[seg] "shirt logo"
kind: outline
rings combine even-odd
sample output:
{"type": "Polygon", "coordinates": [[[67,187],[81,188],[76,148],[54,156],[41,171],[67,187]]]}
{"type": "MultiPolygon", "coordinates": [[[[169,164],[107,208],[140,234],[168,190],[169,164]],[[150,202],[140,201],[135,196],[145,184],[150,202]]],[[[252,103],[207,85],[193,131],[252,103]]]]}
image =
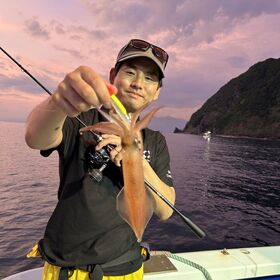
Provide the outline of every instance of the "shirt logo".
{"type": "MultiPolygon", "coordinates": [[[[150,163],[151,159],[151,154],[150,150],[144,150],[143,152],[143,156],[145,160],[150,163]]],[[[172,179],[171,171],[169,170],[167,170],[166,178],[167,176],[167,178],[171,178],[172,179]]]]}
{"type": "Polygon", "coordinates": [[[151,159],[151,154],[150,150],[144,150],[143,153],[144,159],[148,161],[149,163],[151,159]]]}
{"type": "Polygon", "coordinates": [[[168,169],[166,176],[167,177],[172,179],[171,171],[169,170],[168,169]]]}

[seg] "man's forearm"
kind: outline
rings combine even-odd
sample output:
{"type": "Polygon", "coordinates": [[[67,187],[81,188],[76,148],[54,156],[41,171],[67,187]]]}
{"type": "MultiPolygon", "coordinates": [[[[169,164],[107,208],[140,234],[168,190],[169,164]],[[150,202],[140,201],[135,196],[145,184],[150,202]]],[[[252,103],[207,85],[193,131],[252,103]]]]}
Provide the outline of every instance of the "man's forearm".
{"type": "Polygon", "coordinates": [[[50,97],[34,108],[28,117],[26,125],[26,130],[25,139],[28,146],[34,149],[42,149],[42,150],[58,146],[62,139],[62,127],[64,122],[66,118],[66,114],[59,108],[56,105],[51,97],[50,97]]]}
{"type": "MultiPolygon", "coordinates": [[[[175,192],[174,188],[167,185],[159,178],[150,165],[146,160],[143,160],[144,176],[145,180],[146,180],[170,202],[173,204],[175,203],[175,192]]],[[[155,200],[155,213],[160,219],[164,220],[168,218],[172,215],[173,211],[166,203],[153,192],[151,191],[152,194],[155,200]]]]}

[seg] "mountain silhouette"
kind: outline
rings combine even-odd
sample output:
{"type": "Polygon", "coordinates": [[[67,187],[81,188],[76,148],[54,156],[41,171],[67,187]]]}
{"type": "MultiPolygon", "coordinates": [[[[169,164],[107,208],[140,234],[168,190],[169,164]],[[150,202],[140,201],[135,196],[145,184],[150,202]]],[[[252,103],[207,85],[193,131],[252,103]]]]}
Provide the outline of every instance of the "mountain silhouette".
{"type": "Polygon", "coordinates": [[[231,80],[217,91],[218,92],[208,99],[203,106],[192,115],[182,131],[175,131],[185,133],[200,134],[210,130],[213,134],[221,135],[244,136],[262,138],[280,138],[280,59],[270,58],[264,61],[259,62],[249,68],[246,72],[231,80]]]}

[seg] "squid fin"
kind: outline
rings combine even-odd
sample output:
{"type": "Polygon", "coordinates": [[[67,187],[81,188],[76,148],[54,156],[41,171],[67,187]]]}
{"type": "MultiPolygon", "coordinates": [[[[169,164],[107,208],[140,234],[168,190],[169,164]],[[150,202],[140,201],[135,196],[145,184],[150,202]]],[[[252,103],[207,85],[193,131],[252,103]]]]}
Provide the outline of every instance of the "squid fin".
{"type": "Polygon", "coordinates": [[[132,204],[128,203],[128,199],[126,196],[125,192],[125,188],[122,188],[117,197],[116,203],[117,203],[116,207],[118,212],[122,219],[126,221],[130,226],[134,232],[137,238],[137,240],[139,243],[142,239],[143,234],[146,227],[153,214],[154,208],[154,202],[153,198],[151,194],[147,189],[145,186],[145,191],[144,195],[146,196],[146,200],[144,204],[134,211],[131,209],[133,206],[133,201],[132,204]]]}

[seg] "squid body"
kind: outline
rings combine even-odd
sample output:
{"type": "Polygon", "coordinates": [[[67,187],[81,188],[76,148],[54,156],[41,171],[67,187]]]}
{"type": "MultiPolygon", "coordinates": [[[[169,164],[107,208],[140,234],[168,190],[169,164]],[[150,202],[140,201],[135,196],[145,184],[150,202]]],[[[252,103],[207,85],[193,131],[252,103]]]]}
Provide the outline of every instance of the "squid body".
{"type": "Polygon", "coordinates": [[[139,121],[137,119],[144,108],[141,108],[133,114],[130,122],[126,121],[123,116],[115,115],[107,115],[107,119],[112,121],[110,122],[102,122],[80,129],[80,132],[83,132],[93,130],[97,132],[116,135],[120,136],[123,150],[124,150],[122,162],[122,166],[124,186],[117,196],[116,206],[120,216],[131,226],[139,242],[141,241],[145,229],[153,213],[154,207],[154,201],[150,192],[145,186],[143,168],[143,147],[140,134],[141,130],[147,126],[156,112],[159,108],[154,108],[139,121]]]}

